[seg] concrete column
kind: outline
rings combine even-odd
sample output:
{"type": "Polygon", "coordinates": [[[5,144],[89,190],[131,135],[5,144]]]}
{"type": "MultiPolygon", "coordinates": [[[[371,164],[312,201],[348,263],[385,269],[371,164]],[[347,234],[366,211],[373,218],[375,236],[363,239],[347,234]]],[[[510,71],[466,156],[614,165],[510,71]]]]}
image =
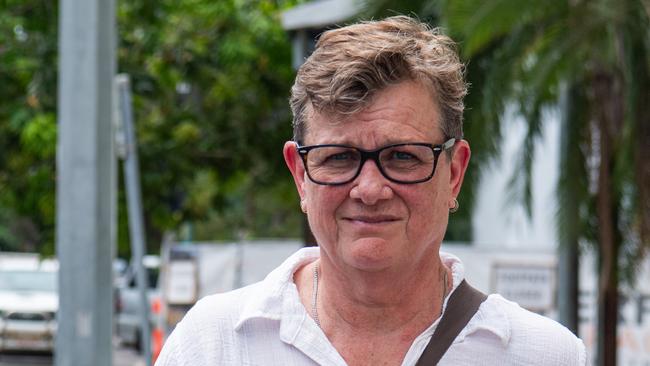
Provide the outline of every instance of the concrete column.
{"type": "Polygon", "coordinates": [[[57,148],[57,228],[56,237],[57,255],[60,263],[58,329],[56,344],[55,364],[59,366],[78,365],[112,366],[112,260],[115,231],[112,226],[115,209],[115,161],[113,149],[112,114],[112,82],[116,67],[115,56],[115,0],[62,0],[60,4],[59,33],[58,143],[57,148]]]}

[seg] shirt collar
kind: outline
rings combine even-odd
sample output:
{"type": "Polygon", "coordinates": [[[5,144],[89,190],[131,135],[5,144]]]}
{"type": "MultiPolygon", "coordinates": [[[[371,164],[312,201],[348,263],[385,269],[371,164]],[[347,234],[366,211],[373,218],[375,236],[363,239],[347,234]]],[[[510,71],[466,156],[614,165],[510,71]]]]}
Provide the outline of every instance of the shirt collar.
{"type": "Polygon", "coordinates": [[[500,295],[493,294],[482,304],[474,317],[470,321],[463,331],[459,335],[459,341],[461,341],[467,336],[473,333],[481,330],[486,331],[498,337],[504,347],[509,343],[511,334],[511,327],[509,319],[505,309],[498,305],[501,302],[495,301],[490,301],[490,298],[499,297],[500,295]]]}
{"type": "Polygon", "coordinates": [[[235,331],[239,330],[246,321],[256,318],[262,318],[276,320],[282,320],[283,309],[286,309],[288,298],[287,291],[296,291],[293,279],[293,275],[296,269],[307,263],[317,259],[319,255],[319,247],[306,247],[299,250],[288,258],[278,267],[267,275],[260,285],[255,297],[250,299],[245,305],[241,312],[238,320],[235,326],[235,331]]]}

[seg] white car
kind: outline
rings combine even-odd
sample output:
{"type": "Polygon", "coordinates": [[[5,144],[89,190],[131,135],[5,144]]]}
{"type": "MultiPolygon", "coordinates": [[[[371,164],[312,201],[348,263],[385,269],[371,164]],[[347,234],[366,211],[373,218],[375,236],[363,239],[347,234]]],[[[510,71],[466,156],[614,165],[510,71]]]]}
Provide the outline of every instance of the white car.
{"type": "Polygon", "coordinates": [[[2,268],[0,272],[0,352],[13,351],[30,351],[53,352],[57,326],[56,319],[56,313],[58,308],[57,271],[52,269],[44,269],[22,268],[10,269],[2,268]]]}

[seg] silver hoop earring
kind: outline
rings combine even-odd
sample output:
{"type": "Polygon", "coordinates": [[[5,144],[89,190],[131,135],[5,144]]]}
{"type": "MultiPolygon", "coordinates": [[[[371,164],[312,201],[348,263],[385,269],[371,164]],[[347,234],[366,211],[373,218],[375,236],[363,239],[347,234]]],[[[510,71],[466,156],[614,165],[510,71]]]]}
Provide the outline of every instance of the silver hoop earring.
{"type": "Polygon", "coordinates": [[[453,200],[453,205],[449,210],[450,213],[454,213],[458,211],[459,207],[459,203],[455,197],[453,200]]]}

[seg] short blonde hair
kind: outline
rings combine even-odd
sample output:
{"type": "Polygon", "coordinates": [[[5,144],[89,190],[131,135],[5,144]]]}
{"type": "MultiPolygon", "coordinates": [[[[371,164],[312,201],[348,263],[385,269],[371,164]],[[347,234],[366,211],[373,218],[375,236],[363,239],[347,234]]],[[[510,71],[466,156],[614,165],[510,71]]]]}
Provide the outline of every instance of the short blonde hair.
{"type": "Polygon", "coordinates": [[[441,116],[440,126],[445,137],[462,138],[463,100],[468,91],[464,79],[464,65],[460,62],[455,43],[437,29],[406,16],[396,16],[377,21],[367,21],[328,31],[322,34],[313,53],[299,69],[291,92],[290,103],[293,114],[294,141],[303,142],[307,127],[306,120],[310,108],[318,113],[325,112],[340,115],[353,114],[367,106],[377,91],[406,80],[418,81],[430,89],[441,116]]]}

